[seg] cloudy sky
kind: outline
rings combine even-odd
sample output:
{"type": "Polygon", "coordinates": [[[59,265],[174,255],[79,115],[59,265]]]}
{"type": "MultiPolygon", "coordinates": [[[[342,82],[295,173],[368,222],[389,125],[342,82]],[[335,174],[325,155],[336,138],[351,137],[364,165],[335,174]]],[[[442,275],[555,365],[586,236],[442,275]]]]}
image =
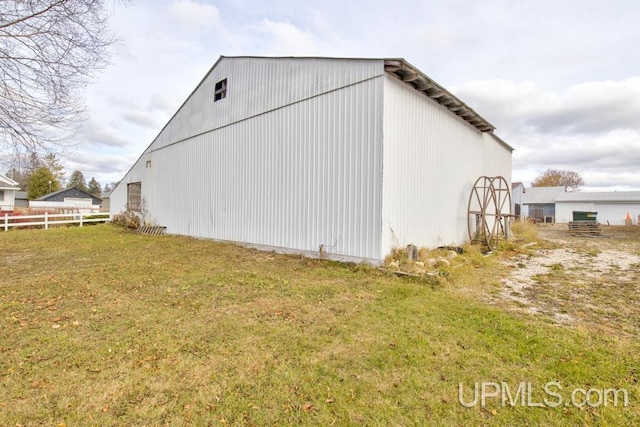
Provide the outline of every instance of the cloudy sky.
{"type": "Polygon", "coordinates": [[[580,173],[587,181],[587,190],[640,189],[640,17],[640,2],[633,0],[484,0],[405,0],[401,2],[332,0],[312,2],[279,0],[132,0],[130,6],[115,5],[112,9],[112,29],[121,42],[113,49],[112,63],[87,91],[86,100],[90,116],[80,131],[77,149],[64,162],[68,170],[81,169],[87,178],[94,176],[103,184],[120,179],[148,145],[220,55],[376,57],[402,57],[460,97],[496,127],[496,133],[515,148],[513,180],[528,183],[545,168],[570,169],[580,173]]]}

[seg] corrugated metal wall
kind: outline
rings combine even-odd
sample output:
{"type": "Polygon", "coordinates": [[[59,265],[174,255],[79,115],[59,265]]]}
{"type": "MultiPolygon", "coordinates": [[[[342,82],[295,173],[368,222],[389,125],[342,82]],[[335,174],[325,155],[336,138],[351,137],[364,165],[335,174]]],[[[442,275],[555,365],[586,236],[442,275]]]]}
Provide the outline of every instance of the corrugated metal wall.
{"type": "MultiPolygon", "coordinates": [[[[240,58],[232,60],[223,59],[128,174],[124,182],[142,181],[142,192],[150,217],[172,233],[306,251],[317,251],[322,244],[327,253],[363,259],[377,259],[380,252],[382,105],[383,61],[355,61],[346,68],[344,60],[279,60],[240,58]],[[228,78],[227,98],[213,103],[213,87],[220,78],[228,78]],[[146,168],[146,160],[151,160],[151,168],[146,168]]],[[[115,211],[121,210],[126,202],[126,186],[120,185],[120,195],[112,196],[115,211]]]]}
{"type": "MultiPolygon", "coordinates": [[[[560,223],[566,223],[572,220],[573,215],[572,212],[575,211],[586,211],[590,212],[597,211],[593,202],[568,202],[564,203],[555,203],[555,222],[560,223]]],[[[621,220],[623,220],[621,224],[624,224],[624,215],[621,220]]],[[[601,222],[598,214],[598,220],[601,222]]]]}
{"type": "Polygon", "coordinates": [[[511,189],[512,175],[512,153],[511,149],[504,146],[502,142],[491,133],[485,131],[482,135],[483,144],[482,171],[485,176],[503,176],[511,189]]]}
{"type": "Polygon", "coordinates": [[[603,224],[618,225],[625,225],[627,211],[635,222],[640,214],[640,203],[625,202],[619,203],[610,203],[602,202],[598,203],[590,202],[556,202],[556,222],[561,223],[566,223],[573,220],[573,211],[578,211],[597,212],[597,221],[603,224]]]}
{"type": "Polygon", "coordinates": [[[489,135],[485,135],[433,101],[388,74],[385,78],[384,99],[384,133],[383,160],[384,168],[381,257],[385,256],[393,247],[402,247],[408,244],[431,247],[449,244],[459,244],[467,240],[467,209],[469,194],[476,179],[481,175],[504,175],[510,186],[511,164],[511,150],[500,144],[489,135]]]}

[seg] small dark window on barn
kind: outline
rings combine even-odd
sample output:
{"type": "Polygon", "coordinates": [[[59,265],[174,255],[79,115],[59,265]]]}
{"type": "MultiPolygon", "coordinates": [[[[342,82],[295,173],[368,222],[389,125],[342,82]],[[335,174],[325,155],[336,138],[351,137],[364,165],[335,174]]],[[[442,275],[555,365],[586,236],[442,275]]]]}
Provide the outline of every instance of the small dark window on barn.
{"type": "Polygon", "coordinates": [[[140,212],[142,208],[141,186],[141,182],[131,183],[127,184],[127,210],[132,211],[140,212]]]}
{"type": "Polygon", "coordinates": [[[0,190],[0,201],[4,201],[4,194],[5,194],[4,190],[0,190]]]}
{"type": "Polygon", "coordinates": [[[146,163],[146,168],[151,168],[151,160],[147,160],[146,163]]]}
{"type": "Polygon", "coordinates": [[[215,88],[214,102],[216,102],[226,97],[227,89],[227,80],[226,78],[216,83],[215,88]]]}

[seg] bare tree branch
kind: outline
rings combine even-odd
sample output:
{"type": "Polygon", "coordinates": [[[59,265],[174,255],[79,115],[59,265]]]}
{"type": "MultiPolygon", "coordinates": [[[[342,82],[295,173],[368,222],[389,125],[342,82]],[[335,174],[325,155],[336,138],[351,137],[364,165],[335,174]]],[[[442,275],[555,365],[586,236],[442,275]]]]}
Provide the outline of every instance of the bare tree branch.
{"type": "Polygon", "coordinates": [[[107,65],[109,57],[109,47],[115,42],[107,27],[108,14],[105,8],[105,0],[0,0],[0,149],[21,149],[31,152],[49,151],[71,144],[85,110],[82,93],[96,73],[107,65]]]}

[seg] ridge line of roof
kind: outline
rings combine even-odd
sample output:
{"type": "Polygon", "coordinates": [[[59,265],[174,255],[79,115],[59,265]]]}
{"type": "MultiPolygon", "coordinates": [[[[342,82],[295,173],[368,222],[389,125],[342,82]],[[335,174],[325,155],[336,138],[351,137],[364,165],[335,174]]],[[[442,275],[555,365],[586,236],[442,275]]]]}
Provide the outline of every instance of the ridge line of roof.
{"type": "Polygon", "coordinates": [[[44,201],[45,196],[47,198],[61,193],[68,190],[72,190],[74,189],[82,192],[96,198],[96,199],[103,200],[99,197],[95,196],[87,191],[81,189],[76,186],[72,186],[74,187],[70,187],[58,190],[54,192],[46,194],[35,200],[38,201],[44,201]]]}

